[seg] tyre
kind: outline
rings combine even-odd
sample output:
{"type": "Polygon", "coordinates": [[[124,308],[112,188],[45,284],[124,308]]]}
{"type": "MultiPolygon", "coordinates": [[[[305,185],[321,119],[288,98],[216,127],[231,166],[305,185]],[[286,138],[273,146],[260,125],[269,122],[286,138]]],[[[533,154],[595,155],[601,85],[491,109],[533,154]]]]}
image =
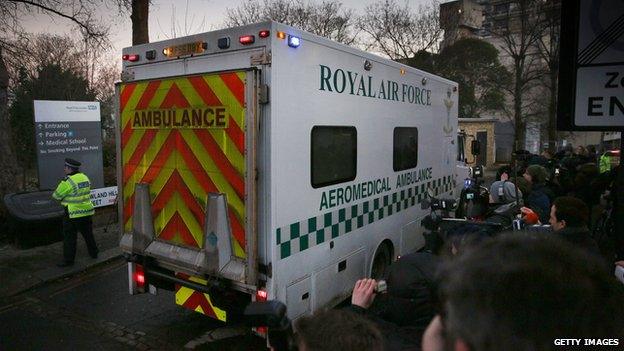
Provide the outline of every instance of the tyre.
{"type": "Polygon", "coordinates": [[[391,256],[390,249],[387,244],[381,244],[377,250],[373,262],[371,270],[371,278],[378,280],[380,279],[384,279],[387,273],[389,266],[391,262],[391,256]]]}

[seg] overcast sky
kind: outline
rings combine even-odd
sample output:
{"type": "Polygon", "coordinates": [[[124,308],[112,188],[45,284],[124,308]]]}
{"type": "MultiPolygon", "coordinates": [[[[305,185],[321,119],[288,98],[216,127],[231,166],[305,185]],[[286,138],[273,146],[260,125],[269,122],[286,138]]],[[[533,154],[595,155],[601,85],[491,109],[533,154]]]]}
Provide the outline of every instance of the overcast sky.
{"type": "MultiPolygon", "coordinates": [[[[227,8],[236,8],[246,0],[153,0],[150,10],[149,19],[149,39],[153,42],[175,37],[209,31],[218,28],[224,20],[227,8]]],[[[131,46],[131,22],[129,16],[121,17],[117,16],[117,9],[112,7],[102,7],[99,14],[100,18],[105,19],[111,24],[111,39],[115,51],[120,52],[123,47],[131,46]]],[[[39,15],[27,19],[25,26],[30,32],[37,33],[45,32],[59,34],[69,34],[71,30],[71,25],[68,21],[54,17],[43,15],[39,15]]],[[[353,8],[358,14],[362,14],[367,5],[376,2],[372,0],[342,0],[343,8],[353,8]]],[[[430,3],[430,0],[408,0],[408,3],[416,8],[420,5],[430,3]]],[[[397,0],[398,4],[403,4],[403,0],[397,0]]]]}

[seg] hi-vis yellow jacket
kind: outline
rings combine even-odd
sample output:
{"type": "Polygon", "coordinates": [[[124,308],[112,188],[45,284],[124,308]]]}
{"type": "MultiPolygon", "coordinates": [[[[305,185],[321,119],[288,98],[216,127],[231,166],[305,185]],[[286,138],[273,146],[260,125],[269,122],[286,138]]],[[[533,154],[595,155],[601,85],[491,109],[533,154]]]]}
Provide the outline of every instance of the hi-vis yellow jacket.
{"type": "Polygon", "coordinates": [[[77,218],[86,216],[90,216],[94,214],[94,208],[90,199],[90,182],[87,176],[82,173],[76,173],[66,177],[63,181],[60,182],[52,196],[57,200],[61,201],[62,205],[67,207],[68,213],[70,218],[77,218]]]}
{"type": "Polygon", "coordinates": [[[610,171],[611,167],[611,160],[609,156],[605,153],[606,154],[601,155],[599,159],[599,169],[600,173],[604,173],[610,171]]]}

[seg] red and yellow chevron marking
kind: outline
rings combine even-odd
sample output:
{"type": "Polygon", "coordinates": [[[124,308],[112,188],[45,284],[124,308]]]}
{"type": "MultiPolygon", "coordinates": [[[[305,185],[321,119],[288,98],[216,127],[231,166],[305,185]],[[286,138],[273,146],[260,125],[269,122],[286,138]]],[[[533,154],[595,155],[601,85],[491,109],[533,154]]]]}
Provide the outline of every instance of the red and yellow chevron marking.
{"type": "Polygon", "coordinates": [[[245,163],[245,72],[226,73],[201,75],[123,84],[120,95],[123,197],[124,205],[124,222],[126,230],[131,230],[135,187],[137,183],[149,183],[152,202],[152,212],[156,234],[161,239],[194,247],[203,247],[204,212],[206,207],[206,199],[209,192],[226,193],[228,202],[228,213],[232,231],[235,256],[245,257],[245,163]]]}
{"type": "MultiPolygon", "coordinates": [[[[199,292],[189,288],[177,285],[175,287],[176,290],[175,295],[176,304],[224,322],[227,320],[227,312],[213,305],[210,296],[207,294],[199,292]]],[[[206,285],[207,281],[203,279],[186,275],[178,272],[177,276],[201,284],[206,285]]]]}

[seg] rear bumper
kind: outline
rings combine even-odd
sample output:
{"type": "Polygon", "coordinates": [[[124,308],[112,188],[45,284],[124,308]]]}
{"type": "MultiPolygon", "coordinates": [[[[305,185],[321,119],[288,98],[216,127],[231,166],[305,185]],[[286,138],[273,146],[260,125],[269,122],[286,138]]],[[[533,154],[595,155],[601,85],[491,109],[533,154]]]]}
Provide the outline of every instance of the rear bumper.
{"type": "MultiPolygon", "coordinates": [[[[187,247],[156,237],[153,223],[149,184],[140,183],[135,186],[135,207],[133,213],[132,230],[123,234],[120,243],[120,248],[130,256],[139,255],[155,258],[161,266],[166,265],[176,271],[184,271],[196,274],[216,276],[242,284],[248,284],[248,276],[249,270],[245,259],[237,257],[232,253],[232,237],[227,215],[227,202],[224,194],[208,193],[204,234],[205,238],[203,247],[187,247]]],[[[251,283],[256,284],[252,279],[251,283]]]]}
{"type": "Polygon", "coordinates": [[[124,256],[127,262],[139,264],[143,266],[143,270],[145,274],[146,280],[149,284],[153,285],[158,288],[173,291],[176,284],[182,286],[206,293],[213,293],[222,290],[228,289],[227,285],[224,281],[216,280],[210,280],[208,284],[200,284],[177,276],[175,271],[170,269],[165,268],[157,264],[155,260],[146,256],[126,254],[124,256]]]}
{"type": "Polygon", "coordinates": [[[153,258],[137,255],[124,255],[129,264],[129,278],[131,287],[133,282],[132,274],[134,265],[141,265],[145,278],[145,283],[153,294],[159,289],[174,291],[176,304],[224,322],[238,321],[242,316],[244,307],[252,300],[250,294],[236,290],[228,281],[220,279],[209,279],[167,269],[159,266],[153,258]]]}

